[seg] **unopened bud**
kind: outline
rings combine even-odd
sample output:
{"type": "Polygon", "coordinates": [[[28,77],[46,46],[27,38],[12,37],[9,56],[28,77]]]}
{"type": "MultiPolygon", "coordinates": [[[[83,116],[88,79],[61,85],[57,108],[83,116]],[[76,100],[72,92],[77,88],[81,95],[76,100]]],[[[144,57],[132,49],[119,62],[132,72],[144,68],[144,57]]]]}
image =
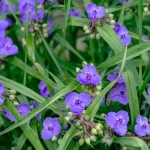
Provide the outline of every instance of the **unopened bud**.
{"type": "Polygon", "coordinates": [[[100,34],[98,32],[96,35],[96,39],[99,40],[100,38],[100,34]]]}
{"type": "Polygon", "coordinates": [[[86,24],[83,28],[84,31],[88,30],[88,26],[86,24]]]}
{"type": "Polygon", "coordinates": [[[90,38],[93,39],[95,38],[95,34],[90,34],[90,38]]]}
{"type": "Polygon", "coordinates": [[[107,145],[110,146],[111,146],[111,145],[113,141],[112,139],[107,139],[106,142],[107,145]]]}
{"type": "Polygon", "coordinates": [[[18,106],[20,104],[16,101],[14,101],[13,104],[14,106],[18,106]]]}
{"type": "Polygon", "coordinates": [[[9,90],[10,94],[15,95],[16,93],[16,91],[14,90],[9,90]]]}
{"type": "Polygon", "coordinates": [[[82,146],[84,143],[84,139],[82,137],[79,141],[79,145],[82,146]]]}
{"type": "Polygon", "coordinates": [[[100,91],[97,91],[95,92],[96,96],[100,95],[100,91]]]}
{"type": "Polygon", "coordinates": [[[91,131],[92,134],[97,135],[97,131],[94,127],[91,131]]]}
{"type": "Polygon", "coordinates": [[[65,119],[68,123],[70,121],[70,117],[65,117],[65,119]]]}
{"type": "Polygon", "coordinates": [[[41,27],[45,28],[49,25],[45,23],[41,25],[43,26],[41,27]]]}
{"type": "Polygon", "coordinates": [[[83,61],[82,64],[83,68],[86,64],[87,66],[87,62],[83,61]]]}
{"type": "Polygon", "coordinates": [[[76,71],[77,73],[81,72],[81,69],[77,67],[76,66],[76,71]]]}
{"type": "Polygon", "coordinates": [[[109,14],[109,18],[113,19],[114,15],[113,14],[109,14]]]}
{"type": "Polygon", "coordinates": [[[101,130],[99,130],[98,133],[98,135],[103,135],[103,131],[101,130]]]}
{"type": "Polygon", "coordinates": [[[44,9],[43,5],[39,5],[38,4],[37,9],[44,9]]]}
{"type": "Polygon", "coordinates": [[[148,10],[149,12],[148,7],[144,7],[144,12],[148,12],[148,10]]]}
{"type": "Polygon", "coordinates": [[[110,23],[112,25],[114,25],[116,23],[115,20],[111,20],[110,23]]]}
{"type": "Polygon", "coordinates": [[[25,27],[21,27],[21,31],[25,31],[25,27]]]}
{"type": "Polygon", "coordinates": [[[105,119],[106,114],[103,113],[100,115],[102,119],[105,119]]]}
{"type": "Polygon", "coordinates": [[[43,35],[46,39],[48,37],[48,33],[44,33],[43,35]]]}
{"type": "Polygon", "coordinates": [[[75,127],[79,127],[81,125],[78,121],[75,125],[77,126],[75,127]]]}
{"type": "Polygon", "coordinates": [[[85,32],[85,34],[89,34],[90,32],[90,30],[88,28],[85,32]]]}
{"type": "Polygon", "coordinates": [[[95,142],[96,140],[96,136],[92,135],[90,138],[90,140],[95,142]]]}
{"type": "Polygon", "coordinates": [[[43,33],[44,34],[48,32],[48,28],[44,28],[42,29],[43,33]]]}
{"type": "Polygon", "coordinates": [[[83,126],[81,125],[77,128],[82,129],[83,129],[83,126]]]}
{"type": "Polygon", "coordinates": [[[97,85],[96,88],[97,90],[101,90],[102,86],[101,85],[97,85]]]}
{"type": "Polygon", "coordinates": [[[85,141],[89,146],[90,144],[90,139],[91,138],[87,137],[86,136],[85,141]]]}
{"type": "Polygon", "coordinates": [[[101,129],[101,128],[100,124],[96,124],[95,129],[96,127],[96,130],[100,131],[101,129]]]}
{"type": "Polygon", "coordinates": [[[23,37],[22,42],[23,46],[27,45],[26,44],[26,41],[23,37]]]}
{"type": "Polygon", "coordinates": [[[68,116],[72,116],[74,114],[72,112],[68,112],[68,116]]]}
{"type": "Polygon", "coordinates": [[[52,138],[52,141],[56,141],[57,139],[56,135],[55,137],[54,135],[52,138]]]}
{"type": "Polygon", "coordinates": [[[128,150],[128,149],[125,145],[124,147],[123,145],[122,150],[128,150]]]}
{"type": "Polygon", "coordinates": [[[10,95],[9,98],[12,102],[15,98],[15,96],[14,95],[10,95]]]}

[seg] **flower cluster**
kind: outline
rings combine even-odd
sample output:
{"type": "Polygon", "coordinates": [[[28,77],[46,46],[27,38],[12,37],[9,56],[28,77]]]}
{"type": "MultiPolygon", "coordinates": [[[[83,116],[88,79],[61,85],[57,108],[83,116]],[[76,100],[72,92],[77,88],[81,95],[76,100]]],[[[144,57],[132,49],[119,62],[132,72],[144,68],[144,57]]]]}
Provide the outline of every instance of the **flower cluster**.
{"type": "Polygon", "coordinates": [[[0,12],[3,16],[4,15],[10,12],[10,9],[11,7],[11,10],[15,12],[16,10],[16,6],[12,4],[9,4],[10,6],[10,8],[9,7],[7,1],[5,0],[1,0],[0,3],[0,12]]]}
{"type": "Polygon", "coordinates": [[[73,114],[78,115],[80,115],[83,111],[85,108],[86,107],[90,104],[91,100],[91,96],[89,94],[85,93],[78,94],[75,92],[72,92],[68,93],[65,97],[65,103],[68,107],[69,105],[69,107],[73,113],[73,114]]]}
{"type": "Polygon", "coordinates": [[[94,20],[101,18],[105,15],[106,11],[104,7],[100,6],[96,6],[96,4],[92,3],[90,4],[88,4],[86,8],[86,11],[88,14],[89,19],[93,21],[94,20]]]}
{"type": "Polygon", "coordinates": [[[41,81],[38,86],[38,87],[40,90],[40,95],[45,98],[47,98],[51,96],[51,94],[50,94],[48,89],[45,83],[46,82],[41,81]]]}
{"type": "MultiPolygon", "coordinates": [[[[27,18],[26,19],[27,14],[29,15],[29,19],[32,21],[36,21],[36,20],[40,21],[43,20],[45,14],[44,10],[41,9],[37,10],[37,14],[36,15],[35,1],[34,1],[18,0],[19,4],[18,9],[21,14],[21,20],[22,22],[26,22],[27,18]]],[[[38,4],[43,4],[44,2],[44,0],[38,0],[38,4]]]]}
{"type": "Polygon", "coordinates": [[[126,134],[127,130],[127,126],[129,121],[129,117],[127,112],[122,110],[116,113],[114,112],[109,112],[106,117],[105,119],[107,124],[113,129],[114,129],[115,132],[120,135],[123,136],[126,134]]]}
{"type": "Polygon", "coordinates": [[[131,42],[131,38],[126,27],[124,26],[122,26],[118,23],[117,22],[114,26],[114,30],[121,41],[123,45],[128,46],[131,42]]]}
{"type": "Polygon", "coordinates": [[[4,87],[2,83],[0,83],[0,105],[2,105],[4,101],[3,98],[2,94],[4,93],[4,87]]]}

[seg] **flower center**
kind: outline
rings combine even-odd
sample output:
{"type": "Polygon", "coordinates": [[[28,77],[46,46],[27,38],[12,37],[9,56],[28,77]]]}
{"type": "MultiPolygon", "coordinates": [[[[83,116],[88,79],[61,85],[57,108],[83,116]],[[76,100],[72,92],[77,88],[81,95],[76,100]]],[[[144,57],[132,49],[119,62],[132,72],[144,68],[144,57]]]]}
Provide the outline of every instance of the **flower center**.
{"type": "Polygon", "coordinates": [[[23,116],[23,112],[20,110],[18,110],[21,115],[23,116]]]}
{"type": "Polygon", "coordinates": [[[126,34],[125,33],[121,35],[121,39],[125,38],[126,36],[126,34]]]}
{"type": "Polygon", "coordinates": [[[10,50],[10,47],[12,47],[8,44],[6,44],[5,47],[7,50],[10,50]]]}
{"type": "Polygon", "coordinates": [[[122,96],[127,92],[122,90],[119,94],[121,96],[122,96]]]}
{"type": "Polygon", "coordinates": [[[144,124],[143,126],[145,129],[148,125],[149,124],[144,124]]]}
{"type": "Polygon", "coordinates": [[[47,128],[48,131],[49,129],[49,131],[53,129],[51,125],[50,124],[47,128]]]}
{"type": "Polygon", "coordinates": [[[117,124],[121,124],[123,121],[121,118],[119,119],[117,119],[117,124]]]}
{"type": "Polygon", "coordinates": [[[92,11],[93,14],[96,14],[97,12],[96,8],[95,10],[92,11]]]}
{"type": "Polygon", "coordinates": [[[78,105],[82,102],[77,98],[75,102],[76,105],[78,105]]]}
{"type": "Polygon", "coordinates": [[[89,81],[91,78],[91,73],[90,72],[86,72],[86,77],[89,81]]]}

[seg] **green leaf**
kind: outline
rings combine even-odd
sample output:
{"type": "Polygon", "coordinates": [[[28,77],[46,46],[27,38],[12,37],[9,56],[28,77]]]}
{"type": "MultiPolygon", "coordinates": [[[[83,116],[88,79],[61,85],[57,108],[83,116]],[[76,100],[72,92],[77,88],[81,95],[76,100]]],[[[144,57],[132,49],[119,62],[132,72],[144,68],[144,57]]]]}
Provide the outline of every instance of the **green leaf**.
{"type": "Polygon", "coordinates": [[[41,74],[43,77],[45,75],[45,71],[41,65],[39,63],[35,62],[34,64],[37,69],[41,74]]]}
{"type": "Polygon", "coordinates": [[[143,140],[136,137],[118,137],[120,138],[115,137],[113,141],[115,143],[117,143],[123,145],[131,146],[139,148],[142,148],[139,150],[149,150],[149,148],[145,142],[143,140]]]}
{"type": "MultiPolygon", "coordinates": [[[[150,42],[148,41],[149,42],[142,43],[132,47],[128,49],[127,54],[126,60],[129,60],[138,56],[150,50],[150,42]]],[[[99,65],[98,64],[97,69],[107,69],[112,66],[118,64],[122,61],[123,53],[121,52],[119,53],[105,61],[99,65]]]]}
{"type": "Polygon", "coordinates": [[[7,63],[8,62],[18,67],[29,74],[30,75],[40,80],[45,82],[48,86],[53,87],[57,87],[57,84],[55,83],[46,76],[44,76],[40,73],[26,64],[22,61],[16,57],[14,57],[10,59],[7,59],[7,63]]]}
{"type": "Polygon", "coordinates": [[[122,8],[118,22],[122,25],[124,24],[124,15],[125,7],[126,3],[124,3],[122,8]]]}
{"type": "Polygon", "coordinates": [[[76,51],[78,50],[76,50],[71,46],[69,42],[62,37],[60,36],[62,35],[56,34],[54,38],[54,39],[60,43],[73,53],[79,58],[82,60],[86,60],[76,51]]]}
{"type": "Polygon", "coordinates": [[[71,2],[71,0],[65,0],[64,3],[65,8],[64,6],[65,16],[65,23],[64,25],[65,31],[67,26],[69,14],[71,2]]]}
{"type": "Polygon", "coordinates": [[[77,131],[76,130],[75,126],[71,126],[71,127],[66,133],[61,141],[57,150],[66,150],[66,149],[68,145],[72,139],[76,134],[77,131]]]}
{"type": "Polygon", "coordinates": [[[17,143],[17,149],[20,150],[22,149],[27,139],[24,133],[22,133],[17,143]]]}
{"type": "Polygon", "coordinates": [[[85,7],[89,4],[93,2],[90,0],[83,0],[85,7]]]}
{"type": "Polygon", "coordinates": [[[33,99],[38,101],[43,104],[41,104],[36,108],[28,115],[22,118],[18,121],[0,133],[0,135],[4,134],[20,126],[25,123],[29,120],[36,116],[36,115],[45,109],[48,108],[52,109],[55,112],[60,115],[62,115],[60,110],[59,110],[55,107],[54,107],[53,103],[63,96],[67,94],[67,93],[72,91],[80,84],[76,81],[72,82],[60,90],[51,97],[46,100],[39,95],[37,94],[33,91],[21,85],[20,87],[16,87],[14,86],[19,85],[13,81],[12,81],[1,76],[0,77],[0,82],[2,82],[5,87],[9,88],[14,89],[19,92],[33,99]],[[11,84],[14,83],[16,84],[11,84]],[[16,88],[13,88],[14,87],[16,88]]]}
{"type": "Polygon", "coordinates": [[[117,81],[118,80],[116,80],[112,82],[102,90],[100,94],[93,100],[92,104],[90,104],[90,105],[86,110],[85,115],[89,116],[89,119],[92,119],[96,114],[99,108],[101,101],[107,93],[107,91],[108,93],[113,86],[114,86],[117,81]]]}
{"type": "Polygon", "coordinates": [[[131,71],[127,71],[123,73],[123,76],[125,80],[126,86],[128,97],[129,104],[131,116],[131,120],[132,130],[134,130],[134,126],[136,122],[137,117],[140,113],[139,109],[139,105],[137,93],[135,79],[131,71]]]}
{"type": "MultiPolygon", "coordinates": [[[[36,150],[44,150],[44,149],[37,135],[36,133],[35,135],[35,133],[30,126],[26,123],[27,124],[22,125],[21,128],[23,131],[25,135],[29,140],[32,144],[36,150]]],[[[18,122],[19,120],[19,119],[23,118],[22,117],[10,101],[6,100],[5,101],[4,106],[6,107],[15,118],[18,122]]]]}

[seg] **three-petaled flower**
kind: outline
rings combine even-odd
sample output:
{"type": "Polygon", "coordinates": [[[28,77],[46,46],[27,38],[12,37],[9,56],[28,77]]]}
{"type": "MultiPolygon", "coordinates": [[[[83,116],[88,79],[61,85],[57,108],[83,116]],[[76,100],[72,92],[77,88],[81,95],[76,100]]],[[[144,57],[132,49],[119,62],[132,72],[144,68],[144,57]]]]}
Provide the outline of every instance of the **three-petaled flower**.
{"type": "Polygon", "coordinates": [[[65,97],[65,103],[71,110],[75,115],[80,115],[83,111],[85,108],[86,107],[90,104],[91,100],[91,96],[89,94],[85,93],[78,94],[75,92],[72,92],[68,93],[65,97]]]}
{"type": "Polygon", "coordinates": [[[47,117],[44,121],[43,123],[42,136],[43,139],[46,140],[52,139],[53,135],[54,136],[60,135],[59,134],[61,130],[61,127],[59,121],[58,123],[58,118],[53,118],[47,117]]]}
{"type": "Polygon", "coordinates": [[[114,112],[109,112],[106,117],[105,119],[107,124],[113,129],[114,129],[115,132],[120,135],[123,136],[126,134],[127,130],[127,126],[129,121],[129,117],[127,112],[123,110],[120,111],[116,113],[114,112]]]}

